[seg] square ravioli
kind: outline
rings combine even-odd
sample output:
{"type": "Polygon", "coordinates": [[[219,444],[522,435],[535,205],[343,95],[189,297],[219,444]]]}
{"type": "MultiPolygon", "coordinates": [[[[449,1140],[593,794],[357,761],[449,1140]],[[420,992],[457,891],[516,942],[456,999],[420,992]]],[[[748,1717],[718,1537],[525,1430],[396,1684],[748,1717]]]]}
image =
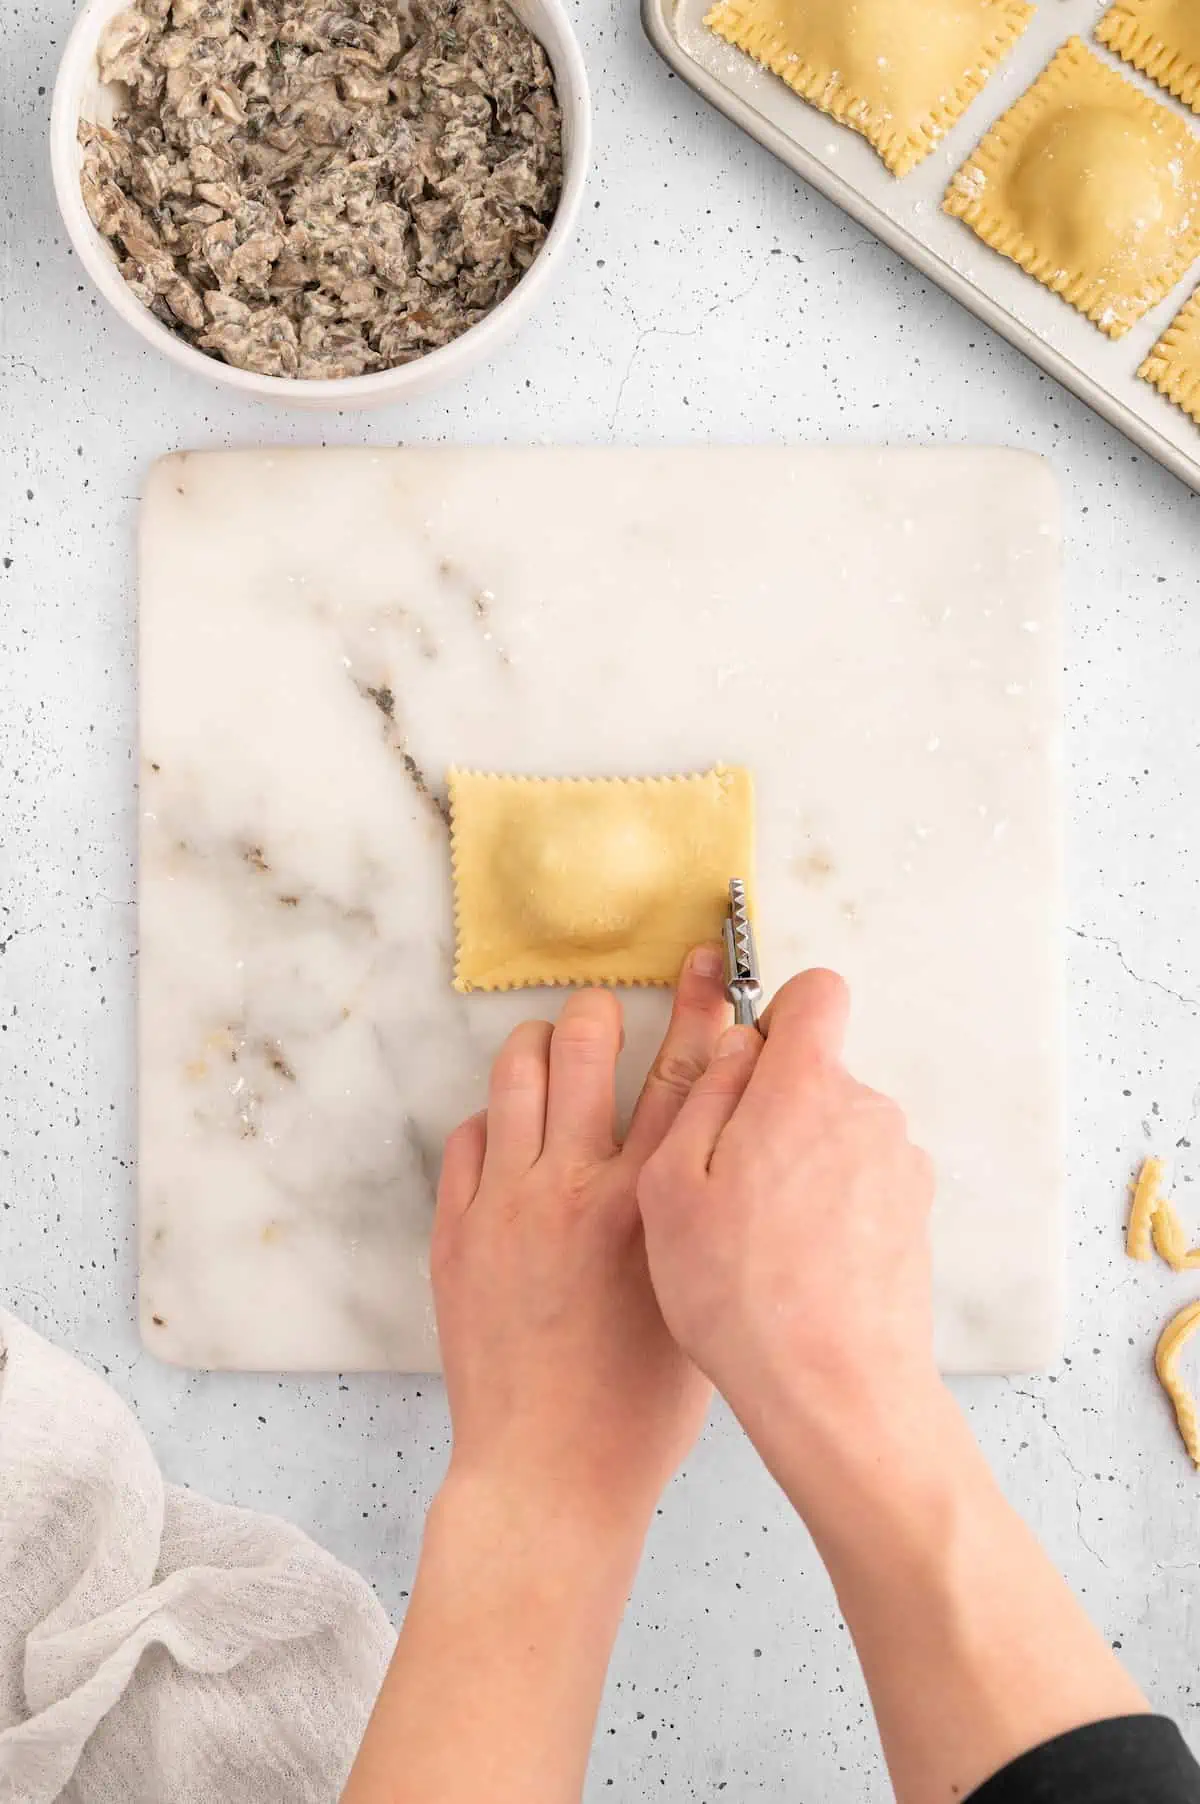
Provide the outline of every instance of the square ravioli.
{"type": "Polygon", "coordinates": [[[925,157],[960,117],[1027,26],[1035,8],[1024,0],[719,0],[704,19],[711,30],[767,67],[810,103],[865,136],[895,176],[903,176],[925,157]]]}
{"type": "Polygon", "coordinates": [[[1195,0],[1117,0],[1098,25],[1095,36],[1105,45],[1191,107],[1200,112],[1200,4],[1195,0]]]}
{"type": "Polygon", "coordinates": [[[721,939],[731,877],[752,878],[754,790],[747,770],[719,766],[704,774],[630,779],[546,779],[452,770],[449,777],[457,950],[454,986],[459,991],[508,989],[540,985],[674,985],[687,950],[700,941],[721,939]]]}
{"type": "Polygon", "coordinates": [[[1142,364],[1138,374],[1184,410],[1200,425],[1200,288],[1187,302],[1142,364]]]}
{"type": "Polygon", "coordinates": [[[1073,38],[1064,45],[1032,87],[1001,117],[951,182],[943,202],[946,211],[964,220],[987,245],[1007,256],[1086,315],[1111,338],[1120,337],[1170,289],[1200,253],[1200,139],[1167,106],[1149,97],[1073,38]]]}

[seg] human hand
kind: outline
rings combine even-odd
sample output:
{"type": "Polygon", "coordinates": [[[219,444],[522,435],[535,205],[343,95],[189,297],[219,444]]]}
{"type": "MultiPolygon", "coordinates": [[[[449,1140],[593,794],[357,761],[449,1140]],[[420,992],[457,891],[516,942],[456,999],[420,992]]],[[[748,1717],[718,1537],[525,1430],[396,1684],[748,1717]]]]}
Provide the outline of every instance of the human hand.
{"type": "Polygon", "coordinates": [[[454,1436],[450,1475],[531,1502],[542,1515],[575,1514],[594,1531],[624,1528],[640,1539],[662,1488],[701,1429],[710,1389],[669,1335],[650,1284],[636,1196],[637,1175],[672,1124],[694,1080],[705,1070],[728,1017],[719,952],[700,947],[682,974],[668,1031],[622,1146],[615,1139],[615,1069],[621,1038],[621,1006],[610,992],[572,994],[556,1026],[534,1021],[515,1029],[494,1063],[486,1112],[464,1123],[446,1143],[432,1250],[434,1290],[454,1436]]]}
{"type": "Polygon", "coordinates": [[[917,1407],[937,1382],[932,1353],[931,1282],[927,1224],[933,1188],[930,1160],[911,1144],[898,1106],[856,1082],[840,1062],[849,1004],[845,984],[830,972],[808,971],[783,987],[764,1019],[765,1040],[751,1028],[731,1029],[639,1178],[638,1193],[654,1287],[670,1331],[725,1395],[776,1472],[799,1428],[835,1434],[841,1424],[869,1435],[875,1422],[917,1407]]]}

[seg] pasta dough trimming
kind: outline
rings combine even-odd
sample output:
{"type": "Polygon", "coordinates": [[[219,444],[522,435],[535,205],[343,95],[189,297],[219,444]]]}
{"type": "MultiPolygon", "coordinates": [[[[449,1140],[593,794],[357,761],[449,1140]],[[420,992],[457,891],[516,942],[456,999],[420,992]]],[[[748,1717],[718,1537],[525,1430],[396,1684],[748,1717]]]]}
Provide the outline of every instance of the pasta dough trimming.
{"type": "Polygon", "coordinates": [[[455,988],[462,991],[573,984],[672,985],[691,945],[720,937],[731,876],[752,877],[753,803],[751,776],[743,769],[718,767],[706,773],[680,777],[623,779],[548,779],[454,770],[449,774],[457,943],[455,988]]]}
{"type": "Polygon", "coordinates": [[[1200,288],[1187,302],[1141,365],[1138,374],[1181,408],[1200,425],[1200,288]]]}
{"type": "Polygon", "coordinates": [[[946,211],[964,220],[988,245],[1012,259],[1094,321],[1109,337],[1120,337],[1173,286],[1200,251],[1200,140],[1167,106],[1149,97],[1073,38],[1062,47],[1036,82],[991,130],[953,179],[943,200],[946,211]]]}
{"type": "Polygon", "coordinates": [[[1189,1250],[1182,1222],[1172,1202],[1162,1192],[1164,1168],[1162,1159],[1152,1156],[1144,1161],[1137,1178],[1127,1227],[1126,1250],[1129,1257],[1144,1262],[1149,1260],[1152,1248],[1175,1272],[1200,1268],[1200,1248],[1189,1250]]]}
{"type": "Polygon", "coordinates": [[[1170,1199],[1162,1198],[1155,1210],[1152,1221],[1152,1232],[1155,1249],[1163,1260],[1176,1272],[1200,1268],[1200,1249],[1189,1250],[1182,1222],[1170,1199]]]}
{"type": "MultiPolygon", "coordinates": [[[[1150,1258],[1151,1243],[1159,1255],[1176,1273],[1200,1266],[1200,1247],[1189,1252],[1181,1221],[1171,1201],[1162,1194],[1163,1161],[1151,1155],[1143,1163],[1136,1182],[1127,1230],[1126,1251],[1133,1258],[1142,1262],[1150,1258]]],[[[1155,1349],[1155,1372],[1175,1411],[1177,1424],[1186,1449],[1194,1464],[1200,1469],[1200,1424],[1194,1397],[1178,1373],[1183,1346],[1200,1324],[1200,1300],[1182,1308],[1163,1329],[1155,1349]]]]}
{"type": "Polygon", "coordinates": [[[1200,1302],[1195,1302],[1179,1311],[1165,1327],[1156,1346],[1155,1367],[1160,1383],[1173,1405],[1180,1434],[1187,1452],[1195,1465],[1200,1468],[1200,1425],[1193,1395],[1179,1374],[1179,1364],[1184,1345],[1200,1324],[1200,1302]]]}
{"type": "Polygon", "coordinates": [[[810,103],[865,136],[895,176],[903,176],[928,154],[967,108],[1026,27],[1035,9],[1024,0],[718,0],[704,20],[711,30],[767,67],[810,103]]]}
{"type": "Polygon", "coordinates": [[[1162,1161],[1155,1157],[1148,1157],[1143,1163],[1137,1178],[1128,1222],[1126,1248],[1128,1256],[1137,1261],[1147,1262],[1151,1257],[1153,1218],[1161,1201],[1162,1161]]]}
{"type": "Polygon", "coordinates": [[[1195,0],[1117,0],[1098,25],[1095,36],[1105,45],[1191,107],[1200,112],[1200,9],[1195,0]]]}

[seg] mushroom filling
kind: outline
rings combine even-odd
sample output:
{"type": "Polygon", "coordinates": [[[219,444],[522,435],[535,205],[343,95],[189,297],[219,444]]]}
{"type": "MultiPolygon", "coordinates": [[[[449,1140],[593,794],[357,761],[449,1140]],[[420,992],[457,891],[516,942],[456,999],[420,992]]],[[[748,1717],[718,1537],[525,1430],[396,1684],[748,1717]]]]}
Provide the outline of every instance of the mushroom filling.
{"type": "Polygon", "coordinates": [[[173,333],[209,355],[260,375],[314,379],[350,377],[403,365],[456,338],[505,297],[533,261],[554,215],[562,182],[561,116],[546,53],[503,0],[142,0],[111,21],[99,44],[99,74],[122,95],[112,127],[81,120],[81,189],[92,222],[110,244],[129,287],[173,333]]]}

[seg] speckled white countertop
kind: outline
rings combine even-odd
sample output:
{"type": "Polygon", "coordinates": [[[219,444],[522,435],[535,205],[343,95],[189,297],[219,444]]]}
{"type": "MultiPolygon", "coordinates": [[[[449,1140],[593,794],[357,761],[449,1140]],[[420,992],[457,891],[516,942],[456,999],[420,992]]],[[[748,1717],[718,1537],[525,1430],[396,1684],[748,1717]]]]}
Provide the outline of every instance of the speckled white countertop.
{"type": "MultiPolygon", "coordinates": [[[[1200,1229],[1200,501],[693,98],[651,55],[626,0],[576,6],[597,104],[597,160],[577,249],[553,300],[495,366],[449,394],[382,415],[320,419],[264,412],[170,371],[104,314],[65,248],[51,192],[46,141],[50,85],[72,10],[68,0],[17,0],[0,23],[9,99],[0,118],[4,506],[0,528],[0,1294],[20,1315],[103,1369],[138,1412],[171,1477],[293,1518],[369,1576],[392,1611],[403,1608],[423,1510],[446,1454],[441,1389],[431,1381],[202,1377],[158,1366],[139,1350],[133,1314],[133,972],[134,718],[132,525],[145,468],[166,449],[266,443],[787,441],[1014,444],[1048,454],[1065,491],[1068,557],[1072,1098],[1070,1360],[1041,1380],[981,1381],[960,1390],[1003,1482],[1152,1695],[1200,1739],[1200,1480],[1188,1470],[1149,1370],[1156,1327],[1200,1286],[1121,1257],[1125,1179],[1148,1145],[1173,1155],[1182,1205],[1200,1229]]],[[[598,1736],[589,1800],[617,1792],[715,1804],[719,1795],[872,1800],[886,1791],[862,1687],[824,1580],[786,1510],[726,1419],[719,1417],[664,1505],[616,1659],[598,1736]]]]}

